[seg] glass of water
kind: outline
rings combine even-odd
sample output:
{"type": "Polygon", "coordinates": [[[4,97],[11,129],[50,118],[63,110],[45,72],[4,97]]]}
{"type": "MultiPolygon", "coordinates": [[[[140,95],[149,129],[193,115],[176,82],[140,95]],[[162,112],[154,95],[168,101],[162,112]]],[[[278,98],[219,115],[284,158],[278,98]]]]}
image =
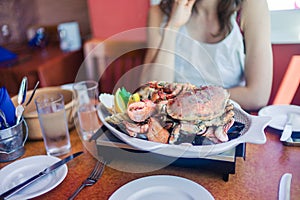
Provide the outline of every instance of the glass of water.
{"type": "Polygon", "coordinates": [[[38,96],[35,100],[35,102],[38,114],[39,121],[46,150],[48,155],[59,156],[70,152],[71,148],[69,133],[64,103],[64,98],[62,94],[58,93],[48,93],[38,96]]]}
{"type": "Polygon", "coordinates": [[[74,84],[73,88],[74,88],[75,92],[76,106],[77,114],[79,122],[79,126],[82,139],[85,140],[89,140],[92,135],[100,128],[101,124],[101,122],[97,114],[97,110],[96,110],[98,103],[99,105],[98,94],[98,84],[96,81],[90,80],[86,80],[88,81],[82,81],[74,84]]]}

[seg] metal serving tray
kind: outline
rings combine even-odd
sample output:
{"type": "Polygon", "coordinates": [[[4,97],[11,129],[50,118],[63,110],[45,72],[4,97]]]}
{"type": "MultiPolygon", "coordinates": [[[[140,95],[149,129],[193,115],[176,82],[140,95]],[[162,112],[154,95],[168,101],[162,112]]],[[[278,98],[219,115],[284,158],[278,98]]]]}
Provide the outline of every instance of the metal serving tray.
{"type": "Polygon", "coordinates": [[[236,157],[242,157],[245,159],[246,144],[244,143],[237,146],[225,152],[215,155],[211,155],[206,157],[200,158],[179,158],[174,160],[174,158],[159,154],[143,151],[135,148],[127,144],[119,139],[115,136],[108,130],[104,129],[102,133],[98,134],[97,138],[92,138],[96,140],[97,151],[99,156],[102,156],[109,160],[120,159],[130,160],[131,159],[143,159],[143,162],[170,162],[170,165],[178,166],[183,167],[195,167],[201,169],[206,169],[222,175],[224,181],[229,181],[229,174],[234,174],[235,172],[236,157]],[[144,155],[141,157],[140,155],[144,155]]]}
{"type": "Polygon", "coordinates": [[[300,147],[300,132],[293,132],[292,136],[291,137],[291,138],[286,141],[281,142],[286,146],[296,146],[300,147]]]}

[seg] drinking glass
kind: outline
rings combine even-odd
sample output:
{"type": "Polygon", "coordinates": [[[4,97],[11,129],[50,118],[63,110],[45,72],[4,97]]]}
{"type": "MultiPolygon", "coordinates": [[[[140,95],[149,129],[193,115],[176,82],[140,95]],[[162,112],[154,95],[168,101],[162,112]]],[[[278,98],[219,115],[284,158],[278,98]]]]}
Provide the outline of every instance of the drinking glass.
{"type": "Polygon", "coordinates": [[[84,140],[88,140],[100,127],[101,126],[101,122],[97,114],[97,110],[96,110],[98,103],[99,105],[98,94],[98,84],[96,81],[90,80],[85,80],[87,81],[83,81],[76,83],[75,83],[73,87],[75,91],[76,107],[79,123],[80,132],[82,137],[84,140]]]}
{"type": "Polygon", "coordinates": [[[58,93],[49,93],[38,96],[35,100],[35,102],[38,114],[39,121],[46,150],[48,155],[59,156],[65,154],[69,152],[71,148],[69,133],[64,103],[64,98],[62,94],[58,93]]]}

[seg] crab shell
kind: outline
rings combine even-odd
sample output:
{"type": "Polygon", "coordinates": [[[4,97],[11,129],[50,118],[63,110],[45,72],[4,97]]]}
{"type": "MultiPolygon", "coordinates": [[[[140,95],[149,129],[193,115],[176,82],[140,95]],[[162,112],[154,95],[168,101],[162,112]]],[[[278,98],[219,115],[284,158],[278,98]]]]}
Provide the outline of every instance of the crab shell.
{"type": "Polygon", "coordinates": [[[220,116],[223,114],[229,98],[229,94],[227,90],[221,87],[217,86],[203,86],[205,87],[194,88],[196,89],[186,91],[182,91],[179,95],[174,98],[169,100],[167,104],[167,112],[171,117],[175,119],[188,121],[199,120],[210,120],[220,116]]]}

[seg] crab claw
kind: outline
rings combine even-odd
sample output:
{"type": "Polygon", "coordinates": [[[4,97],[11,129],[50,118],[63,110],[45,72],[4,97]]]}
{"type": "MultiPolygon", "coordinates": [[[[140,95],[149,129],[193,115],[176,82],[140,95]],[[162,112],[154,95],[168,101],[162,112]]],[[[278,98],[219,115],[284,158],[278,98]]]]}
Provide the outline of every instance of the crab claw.
{"type": "Polygon", "coordinates": [[[215,129],[215,133],[214,133],[217,139],[221,141],[221,142],[225,142],[229,140],[227,133],[228,132],[224,132],[224,130],[222,126],[220,126],[215,129]]]}
{"type": "Polygon", "coordinates": [[[224,132],[226,132],[226,134],[233,125],[235,120],[233,119],[235,118],[231,118],[229,122],[223,126],[224,132]]]}
{"type": "Polygon", "coordinates": [[[136,122],[142,122],[146,120],[148,118],[155,112],[155,108],[156,106],[153,102],[149,100],[145,100],[145,101],[131,103],[128,107],[127,109],[127,113],[130,119],[136,122]]]}
{"type": "Polygon", "coordinates": [[[216,139],[217,137],[220,141],[225,142],[229,140],[227,133],[230,128],[233,124],[234,123],[234,119],[231,119],[228,123],[223,126],[220,126],[215,129],[215,133],[216,139]]]}

